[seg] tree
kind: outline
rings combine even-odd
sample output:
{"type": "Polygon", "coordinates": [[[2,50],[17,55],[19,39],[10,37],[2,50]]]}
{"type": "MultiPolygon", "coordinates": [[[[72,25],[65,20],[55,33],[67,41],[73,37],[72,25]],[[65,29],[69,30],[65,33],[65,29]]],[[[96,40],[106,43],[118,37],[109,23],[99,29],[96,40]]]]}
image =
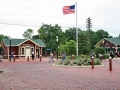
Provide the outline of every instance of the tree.
{"type": "Polygon", "coordinates": [[[71,40],[65,43],[65,47],[66,53],[71,55],[76,53],[76,42],[73,40],[71,40]]]}
{"type": "Polygon", "coordinates": [[[32,39],[39,39],[39,35],[34,35],[33,34],[32,39]]]}
{"type": "Polygon", "coordinates": [[[98,38],[97,34],[93,34],[91,37],[90,42],[91,40],[91,49],[94,49],[94,47],[99,41],[99,36],[98,38]]]}
{"type": "Polygon", "coordinates": [[[46,50],[48,48],[52,48],[52,50],[53,52],[57,50],[57,46],[61,45],[59,44],[64,44],[65,43],[67,39],[64,34],[64,32],[62,32],[62,30],[60,26],[57,25],[59,24],[55,24],[53,27],[50,23],[50,25],[46,24],[44,24],[39,28],[38,33],[40,39],[43,40],[43,41],[46,45],[46,50]],[[56,40],[56,36],[58,36],[58,43],[56,40]]]}
{"type": "MultiPolygon", "coordinates": [[[[67,37],[68,41],[71,40],[77,41],[76,40],[76,28],[74,27],[72,28],[66,29],[65,32],[65,36],[67,37]]],[[[78,33],[81,31],[79,27],[78,29],[78,33]]]]}
{"type": "Polygon", "coordinates": [[[25,34],[22,34],[24,38],[28,39],[32,39],[32,35],[34,32],[34,30],[30,29],[27,30],[23,33],[25,34]]]}
{"type": "Polygon", "coordinates": [[[90,42],[88,36],[81,31],[78,35],[79,36],[78,41],[78,53],[81,54],[89,54],[90,52],[90,42]]]}
{"type": "Polygon", "coordinates": [[[0,34],[0,40],[1,42],[2,38],[9,38],[11,36],[6,36],[2,34],[0,34]]]}
{"type": "Polygon", "coordinates": [[[105,54],[105,51],[103,47],[96,47],[95,49],[95,53],[97,56],[98,58],[98,54],[103,54],[101,55],[105,54]]]}
{"type": "Polygon", "coordinates": [[[114,37],[110,36],[108,32],[103,30],[97,30],[97,32],[96,33],[99,38],[99,40],[100,40],[104,38],[112,38],[114,37]]]}
{"type": "Polygon", "coordinates": [[[65,48],[65,44],[60,44],[60,46],[58,46],[58,50],[61,55],[63,53],[66,52],[65,48]]]}

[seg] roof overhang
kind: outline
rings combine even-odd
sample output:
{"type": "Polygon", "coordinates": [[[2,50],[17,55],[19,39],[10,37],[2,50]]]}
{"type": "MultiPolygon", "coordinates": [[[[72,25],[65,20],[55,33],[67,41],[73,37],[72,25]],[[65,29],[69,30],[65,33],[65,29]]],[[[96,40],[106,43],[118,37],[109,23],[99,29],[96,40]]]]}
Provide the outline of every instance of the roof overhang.
{"type": "Polygon", "coordinates": [[[94,47],[100,46],[103,42],[104,40],[104,42],[107,41],[108,41],[117,46],[116,44],[110,41],[105,38],[102,39],[102,40],[97,43],[94,47]]]}
{"type": "Polygon", "coordinates": [[[3,39],[2,39],[0,44],[0,48],[1,47],[5,46],[3,39]]]}
{"type": "Polygon", "coordinates": [[[17,45],[18,46],[19,46],[24,43],[28,41],[30,41],[35,44],[39,46],[40,48],[41,46],[40,45],[30,39],[28,39],[17,45]]]}
{"type": "Polygon", "coordinates": [[[107,39],[103,38],[102,40],[97,43],[94,47],[100,46],[103,42],[104,41],[107,39]]]}

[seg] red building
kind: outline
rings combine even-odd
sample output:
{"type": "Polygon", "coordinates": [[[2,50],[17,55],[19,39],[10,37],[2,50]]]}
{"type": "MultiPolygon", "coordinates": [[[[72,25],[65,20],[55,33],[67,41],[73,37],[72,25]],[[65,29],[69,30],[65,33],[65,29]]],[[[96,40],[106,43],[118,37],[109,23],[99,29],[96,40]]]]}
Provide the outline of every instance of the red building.
{"type": "Polygon", "coordinates": [[[42,51],[43,47],[46,47],[43,41],[39,39],[11,39],[3,38],[1,41],[1,46],[3,49],[3,54],[4,58],[8,58],[8,60],[11,53],[11,52],[15,52],[14,53],[15,56],[21,58],[19,57],[24,57],[31,56],[32,49],[34,51],[35,57],[39,57],[39,55],[42,55],[42,51]]]}
{"type": "Polygon", "coordinates": [[[120,53],[120,39],[112,38],[104,38],[96,44],[95,47],[103,47],[108,55],[109,54],[111,50],[114,54],[115,50],[118,54],[119,57],[120,53]]]}

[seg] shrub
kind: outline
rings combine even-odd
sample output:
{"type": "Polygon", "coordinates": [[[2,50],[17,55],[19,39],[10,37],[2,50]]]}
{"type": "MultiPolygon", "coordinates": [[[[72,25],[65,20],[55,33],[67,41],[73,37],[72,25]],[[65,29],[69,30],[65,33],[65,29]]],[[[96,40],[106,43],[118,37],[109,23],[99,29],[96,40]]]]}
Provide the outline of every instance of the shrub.
{"type": "Polygon", "coordinates": [[[84,62],[84,65],[89,65],[89,63],[88,62],[84,62]]]}
{"type": "Polygon", "coordinates": [[[91,59],[88,59],[88,62],[90,66],[91,64],[91,59]]]}
{"type": "Polygon", "coordinates": [[[66,59],[71,59],[71,56],[66,56],[66,59]]]}
{"type": "Polygon", "coordinates": [[[96,56],[99,57],[98,55],[99,53],[103,55],[104,53],[105,55],[105,51],[103,47],[96,47],[95,50],[96,56]]]}
{"type": "Polygon", "coordinates": [[[70,63],[71,67],[73,64],[74,63],[70,63]]]}
{"type": "Polygon", "coordinates": [[[69,60],[65,60],[64,65],[66,65],[70,64],[70,61],[69,60]]]}
{"type": "Polygon", "coordinates": [[[81,64],[84,64],[84,59],[81,59],[81,64]]]}
{"type": "Polygon", "coordinates": [[[60,65],[64,63],[61,61],[60,61],[59,65],[60,63],[60,65]]]}
{"type": "Polygon", "coordinates": [[[77,61],[75,60],[74,59],[73,64],[77,64],[77,61]]]}
{"type": "Polygon", "coordinates": [[[87,58],[82,59],[85,61],[83,62],[87,62],[87,58]]]}
{"type": "Polygon", "coordinates": [[[101,60],[99,59],[95,59],[94,61],[94,65],[101,65],[101,60]]]}
{"type": "Polygon", "coordinates": [[[88,62],[90,59],[86,57],[87,58],[82,59],[85,61],[83,62],[88,62]]]}
{"type": "Polygon", "coordinates": [[[77,65],[81,66],[82,65],[80,59],[78,62],[77,60],[77,65]]]}
{"type": "Polygon", "coordinates": [[[108,54],[104,54],[103,57],[104,59],[108,59],[109,57],[109,55],[108,54]]]}

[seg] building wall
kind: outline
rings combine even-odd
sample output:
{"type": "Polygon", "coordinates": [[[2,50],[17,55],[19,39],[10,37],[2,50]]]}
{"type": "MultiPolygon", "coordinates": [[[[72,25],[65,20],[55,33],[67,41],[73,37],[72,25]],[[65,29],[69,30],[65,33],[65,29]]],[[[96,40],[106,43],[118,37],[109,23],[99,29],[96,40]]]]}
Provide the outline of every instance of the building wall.
{"type": "MultiPolygon", "coordinates": [[[[11,46],[11,52],[14,52],[14,55],[18,55],[18,46],[11,46]]],[[[9,49],[9,54],[11,54],[10,51],[10,46],[9,49]]]]}
{"type": "Polygon", "coordinates": [[[104,48],[110,47],[108,48],[116,47],[114,44],[108,41],[105,41],[102,45],[101,43],[101,47],[103,45],[104,48]]]}
{"type": "MultiPolygon", "coordinates": [[[[116,45],[108,41],[105,41],[105,42],[100,45],[100,46],[104,48],[106,53],[109,54],[110,52],[110,50],[113,54],[116,50],[116,45]]],[[[120,47],[117,47],[117,53],[120,54],[120,52],[118,48],[120,47]]]]}
{"type": "MultiPolygon", "coordinates": [[[[22,55],[22,51],[21,53],[22,47],[31,46],[29,47],[34,48],[35,55],[36,57],[36,49],[39,49],[39,55],[43,56],[42,55],[42,47],[40,47],[36,45],[32,42],[31,41],[27,41],[25,42],[19,46],[11,46],[11,52],[13,51],[15,56],[19,56],[20,54],[20,58],[21,57],[26,55],[22,55]],[[20,51],[19,52],[19,50],[20,50],[20,51]]],[[[4,58],[8,58],[11,53],[10,54],[10,47],[8,46],[4,46],[4,56],[7,56],[4,58]],[[8,54],[9,54],[9,55],[8,56],[8,54]]]]}
{"type": "MultiPolygon", "coordinates": [[[[24,42],[22,45],[21,43],[20,49],[21,51],[22,47],[31,46],[29,47],[34,47],[34,53],[36,51],[35,48],[35,44],[34,43],[30,41],[28,41],[24,42]]],[[[20,56],[22,53],[23,52],[20,52],[20,56]]]]}
{"type": "Polygon", "coordinates": [[[8,47],[6,45],[4,48],[4,55],[8,55],[8,47]]]}

